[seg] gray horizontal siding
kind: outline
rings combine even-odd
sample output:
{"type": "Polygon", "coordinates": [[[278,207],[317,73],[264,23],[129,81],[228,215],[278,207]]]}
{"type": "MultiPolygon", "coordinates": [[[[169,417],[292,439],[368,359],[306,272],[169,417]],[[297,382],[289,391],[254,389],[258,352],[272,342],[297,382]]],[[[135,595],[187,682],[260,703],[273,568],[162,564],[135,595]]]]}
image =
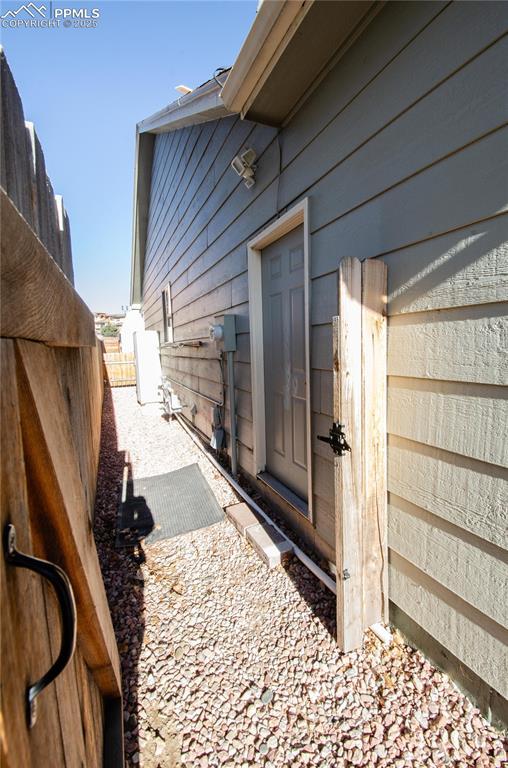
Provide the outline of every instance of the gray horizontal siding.
{"type": "Polygon", "coordinates": [[[508,420],[508,365],[505,358],[508,345],[508,216],[504,213],[387,254],[389,282],[388,299],[388,459],[390,582],[390,598],[439,642],[503,696],[507,695],[506,645],[508,641],[508,536],[508,451],[505,431],[508,420]]]}
{"type": "MultiPolygon", "coordinates": [[[[156,136],[145,267],[143,307],[147,328],[162,329],[161,289],[171,280],[176,340],[201,339],[203,347],[163,348],[163,371],[173,379],[219,401],[224,390],[214,346],[208,343],[208,325],[223,312],[237,313],[239,331],[236,364],[241,467],[252,473],[252,417],[246,244],[254,235],[303,196],[309,196],[311,244],[311,387],[315,542],[322,552],[332,557],[334,542],[332,466],[328,449],[316,438],[328,429],[332,408],[332,356],[331,317],[337,313],[337,266],[344,256],[382,257],[389,266],[389,341],[388,376],[390,584],[392,600],[497,691],[503,692],[501,647],[506,635],[506,615],[495,596],[506,589],[506,444],[501,434],[506,412],[505,314],[508,295],[508,132],[507,53],[508,6],[500,3],[388,3],[281,132],[233,117],[156,136]],[[256,185],[248,191],[229,167],[232,157],[248,145],[258,153],[256,185]]],[[[181,388],[183,402],[197,405],[195,424],[210,434],[210,402],[181,388]]],[[[226,387],[227,424],[229,420],[229,394],[226,387]]]]}

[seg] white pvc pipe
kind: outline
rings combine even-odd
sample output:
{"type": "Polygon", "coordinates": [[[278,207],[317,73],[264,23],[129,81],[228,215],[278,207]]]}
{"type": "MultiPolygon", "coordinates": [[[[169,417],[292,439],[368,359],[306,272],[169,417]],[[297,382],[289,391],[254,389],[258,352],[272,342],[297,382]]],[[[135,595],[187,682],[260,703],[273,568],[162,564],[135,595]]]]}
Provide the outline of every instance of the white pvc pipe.
{"type": "MultiPolygon", "coordinates": [[[[336,582],[324,571],[290,539],[256,503],[211,454],[206,451],[196,435],[192,432],[190,428],[179,414],[175,414],[177,420],[194,442],[213,465],[225,478],[235,490],[242,499],[257,513],[283,536],[285,540],[290,543],[295,555],[332,593],[336,594],[336,582]]],[[[389,644],[392,639],[391,633],[380,624],[374,624],[370,628],[375,635],[385,644],[389,644]]]]}
{"type": "Polygon", "coordinates": [[[380,623],[377,623],[370,626],[370,630],[386,645],[390,645],[392,641],[392,636],[391,632],[380,623]]]}
{"type": "Polygon", "coordinates": [[[256,503],[232,477],[212,455],[205,451],[199,440],[194,434],[179,414],[175,414],[176,418],[187,433],[209,460],[228,481],[235,490],[246,502],[252,509],[264,518],[264,520],[274,527],[291,545],[295,555],[319,579],[336,595],[336,585],[332,578],[327,574],[296,545],[289,538],[273,521],[256,503]]]}

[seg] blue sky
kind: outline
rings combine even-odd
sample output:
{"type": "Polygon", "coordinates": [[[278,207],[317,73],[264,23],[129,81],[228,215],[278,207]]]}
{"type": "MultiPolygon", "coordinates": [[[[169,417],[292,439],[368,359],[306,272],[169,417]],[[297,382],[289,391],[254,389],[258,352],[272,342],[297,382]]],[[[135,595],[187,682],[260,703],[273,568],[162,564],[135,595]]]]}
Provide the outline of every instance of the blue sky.
{"type": "MultiPolygon", "coordinates": [[[[92,310],[117,311],[129,302],[131,231],[135,123],[177,98],[175,86],[182,83],[193,87],[207,80],[217,67],[232,65],[255,16],[257,0],[233,0],[194,2],[190,0],[145,2],[140,0],[88,3],[74,2],[54,2],[53,7],[100,8],[100,19],[96,29],[2,29],[2,42],[23,102],[26,119],[34,123],[45,153],[47,169],[56,193],[62,194],[70,218],[76,287],[92,310]]],[[[19,7],[19,3],[3,2],[2,12],[19,7]]]]}

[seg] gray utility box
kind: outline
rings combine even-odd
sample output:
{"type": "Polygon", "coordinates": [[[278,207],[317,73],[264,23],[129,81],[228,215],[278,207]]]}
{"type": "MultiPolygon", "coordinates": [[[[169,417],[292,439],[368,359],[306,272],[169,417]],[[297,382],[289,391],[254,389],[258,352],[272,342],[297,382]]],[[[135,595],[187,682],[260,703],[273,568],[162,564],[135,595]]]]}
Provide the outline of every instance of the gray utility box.
{"type": "Polygon", "coordinates": [[[237,350],[236,341],[236,315],[224,315],[223,320],[224,337],[223,338],[223,347],[225,352],[233,352],[237,350]]]}

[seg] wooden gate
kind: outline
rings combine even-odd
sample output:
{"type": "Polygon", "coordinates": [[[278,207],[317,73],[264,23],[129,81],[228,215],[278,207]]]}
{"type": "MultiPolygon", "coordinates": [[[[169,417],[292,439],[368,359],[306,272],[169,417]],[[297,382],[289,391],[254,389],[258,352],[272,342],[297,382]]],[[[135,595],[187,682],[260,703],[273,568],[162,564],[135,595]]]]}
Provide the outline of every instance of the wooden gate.
{"type": "MultiPolygon", "coordinates": [[[[11,768],[43,767],[123,766],[121,685],[118,653],[92,531],[95,486],[99,451],[102,392],[102,362],[95,336],[93,316],[5,193],[1,191],[2,246],[1,251],[1,519],[3,542],[0,560],[2,609],[1,671],[2,675],[0,734],[2,765],[11,768]],[[24,568],[8,554],[6,536],[10,525],[16,531],[16,548],[21,554],[42,558],[59,566],[67,575],[74,593],[77,619],[77,645],[68,665],[36,698],[36,710],[28,711],[27,690],[47,674],[61,650],[72,650],[72,598],[67,594],[65,577],[60,574],[60,602],[45,577],[24,568]]],[[[45,575],[56,572],[46,565],[45,575]]]]}
{"type": "Polygon", "coordinates": [[[333,319],[333,404],[335,431],[345,436],[335,438],[338,444],[345,438],[346,445],[334,459],[337,590],[337,638],[341,649],[348,651],[361,646],[364,630],[373,624],[388,620],[386,477],[386,326],[385,313],[387,282],[386,265],[381,261],[346,258],[341,262],[339,272],[339,316],[333,319]]]}
{"type": "Polygon", "coordinates": [[[111,387],[126,386],[136,386],[136,376],[135,357],[134,353],[109,352],[105,352],[103,356],[105,380],[111,387]]]}

